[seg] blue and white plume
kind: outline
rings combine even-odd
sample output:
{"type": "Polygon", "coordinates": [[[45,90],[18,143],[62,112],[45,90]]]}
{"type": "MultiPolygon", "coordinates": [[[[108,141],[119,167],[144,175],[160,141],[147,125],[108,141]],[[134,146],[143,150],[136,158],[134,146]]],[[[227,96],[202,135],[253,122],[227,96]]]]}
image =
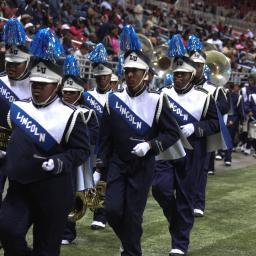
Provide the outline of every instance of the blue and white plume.
{"type": "Polygon", "coordinates": [[[25,45],[26,41],[26,33],[21,23],[15,18],[10,18],[4,26],[4,39],[5,45],[9,45],[16,46],[25,45]]]}
{"type": "Polygon", "coordinates": [[[56,33],[52,32],[49,28],[45,28],[39,30],[34,37],[30,45],[30,52],[36,57],[46,60],[50,60],[54,62],[60,58],[60,57],[63,53],[63,48],[59,40],[55,34],[56,33]]]}

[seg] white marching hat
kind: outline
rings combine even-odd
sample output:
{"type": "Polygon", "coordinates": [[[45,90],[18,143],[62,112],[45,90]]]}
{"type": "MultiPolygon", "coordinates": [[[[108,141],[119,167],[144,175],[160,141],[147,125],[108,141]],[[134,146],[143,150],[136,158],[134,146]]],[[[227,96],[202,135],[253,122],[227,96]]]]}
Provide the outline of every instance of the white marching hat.
{"type": "Polygon", "coordinates": [[[62,91],[78,91],[82,93],[84,91],[83,82],[84,84],[83,80],[77,77],[73,76],[66,76],[68,77],[64,78],[63,84],[63,88],[62,91]]]}
{"type": "Polygon", "coordinates": [[[113,73],[112,72],[111,78],[111,82],[117,82],[119,80],[117,75],[116,75],[113,73]]]}
{"type": "Polygon", "coordinates": [[[176,57],[173,62],[173,72],[189,72],[194,74],[194,75],[196,74],[196,70],[194,62],[189,58],[185,56],[181,56],[183,57],[176,57]]]}
{"type": "Polygon", "coordinates": [[[11,46],[6,50],[5,57],[5,61],[7,62],[11,62],[20,63],[29,61],[30,57],[30,54],[29,54],[24,46],[11,46]]]}
{"type": "Polygon", "coordinates": [[[30,81],[33,82],[52,83],[61,83],[62,75],[62,71],[61,67],[48,61],[45,61],[41,59],[40,60],[35,62],[32,69],[31,68],[30,81]]]}
{"type": "Polygon", "coordinates": [[[124,61],[123,68],[135,68],[139,69],[148,70],[149,68],[149,64],[150,60],[147,57],[142,51],[138,50],[131,50],[127,52],[126,52],[124,56],[124,61]]]}
{"type": "Polygon", "coordinates": [[[93,68],[93,74],[94,76],[107,75],[111,75],[112,73],[112,65],[110,63],[104,62],[106,63],[96,63],[92,64],[93,68]]]}
{"type": "Polygon", "coordinates": [[[200,63],[205,64],[206,62],[206,56],[204,52],[193,52],[191,56],[190,57],[191,60],[197,63],[200,63]]]}

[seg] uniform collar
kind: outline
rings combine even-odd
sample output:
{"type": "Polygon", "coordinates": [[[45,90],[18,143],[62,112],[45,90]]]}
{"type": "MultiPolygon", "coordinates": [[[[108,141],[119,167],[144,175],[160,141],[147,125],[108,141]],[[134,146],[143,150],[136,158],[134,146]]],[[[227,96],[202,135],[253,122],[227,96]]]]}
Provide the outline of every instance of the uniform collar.
{"type": "Polygon", "coordinates": [[[145,84],[140,90],[136,92],[131,92],[133,91],[129,90],[128,85],[126,89],[127,94],[131,97],[136,97],[140,95],[146,90],[147,86],[145,84]]]}

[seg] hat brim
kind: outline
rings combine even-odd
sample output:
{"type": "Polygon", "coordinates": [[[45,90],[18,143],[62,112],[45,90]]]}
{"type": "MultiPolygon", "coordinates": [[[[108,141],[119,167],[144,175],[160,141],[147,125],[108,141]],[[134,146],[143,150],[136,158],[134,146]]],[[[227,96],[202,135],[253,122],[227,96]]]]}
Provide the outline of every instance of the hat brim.
{"type": "Polygon", "coordinates": [[[148,66],[145,65],[141,63],[136,63],[136,64],[133,62],[128,62],[123,65],[124,70],[126,68],[135,68],[144,70],[148,69],[148,66]]]}
{"type": "Polygon", "coordinates": [[[26,59],[18,57],[14,57],[6,56],[5,59],[6,62],[17,63],[23,63],[29,61],[26,59]]]}
{"type": "Polygon", "coordinates": [[[38,77],[36,76],[34,77],[30,77],[30,82],[34,82],[47,83],[58,83],[58,81],[55,81],[57,80],[42,77],[38,77]]]}
{"type": "Polygon", "coordinates": [[[109,75],[112,75],[112,71],[105,71],[101,72],[93,73],[94,76],[109,75]]]}
{"type": "Polygon", "coordinates": [[[62,91],[69,91],[76,92],[80,92],[82,91],[74,88],[63,88],[62,91]]]}

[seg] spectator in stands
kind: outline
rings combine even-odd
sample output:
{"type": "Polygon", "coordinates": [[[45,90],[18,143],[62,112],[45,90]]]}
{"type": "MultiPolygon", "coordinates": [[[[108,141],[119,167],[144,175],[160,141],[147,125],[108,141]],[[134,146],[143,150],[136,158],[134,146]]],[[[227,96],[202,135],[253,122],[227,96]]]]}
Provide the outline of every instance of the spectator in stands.
{"type": "Polygon", "coordinates": [[[24,28],[26,32],[27,37],[27,41],[30,42],[32,41],[32,37],[34,36],[35,32],[35,27],[32,23],[28,22],[30,23],[25,24],[24,28]]]}
{"type": "Polygon", "coordinates": [[[218,50],[221,51],[223,50],[223,43],[219,38],[218,33],[214,33],[207,41],[207,43],[213,44],[213,45],[217,46],[218,50]]]}
{"type": "Polygon", "coordinates": [[[115,59],[116,59],[118,55],[119,51],[119,30],[117,26],[115,25],[111,25],[109,29],[109,32],[107,36],[103,39],[103,43],[107,51],[108,55],[112,55],[114,60],[115,59]]]}
{"type": "Polygon", "coordinates": [[[83,43],[82,44],[80,48],[81,49],[76,50],[74,54],[74,55],[77,60],[83,59],[83,60],[87,59],[89,52],[93,49],[94,45],[95,44],[89,41],[87,41],[83,43]]]}

